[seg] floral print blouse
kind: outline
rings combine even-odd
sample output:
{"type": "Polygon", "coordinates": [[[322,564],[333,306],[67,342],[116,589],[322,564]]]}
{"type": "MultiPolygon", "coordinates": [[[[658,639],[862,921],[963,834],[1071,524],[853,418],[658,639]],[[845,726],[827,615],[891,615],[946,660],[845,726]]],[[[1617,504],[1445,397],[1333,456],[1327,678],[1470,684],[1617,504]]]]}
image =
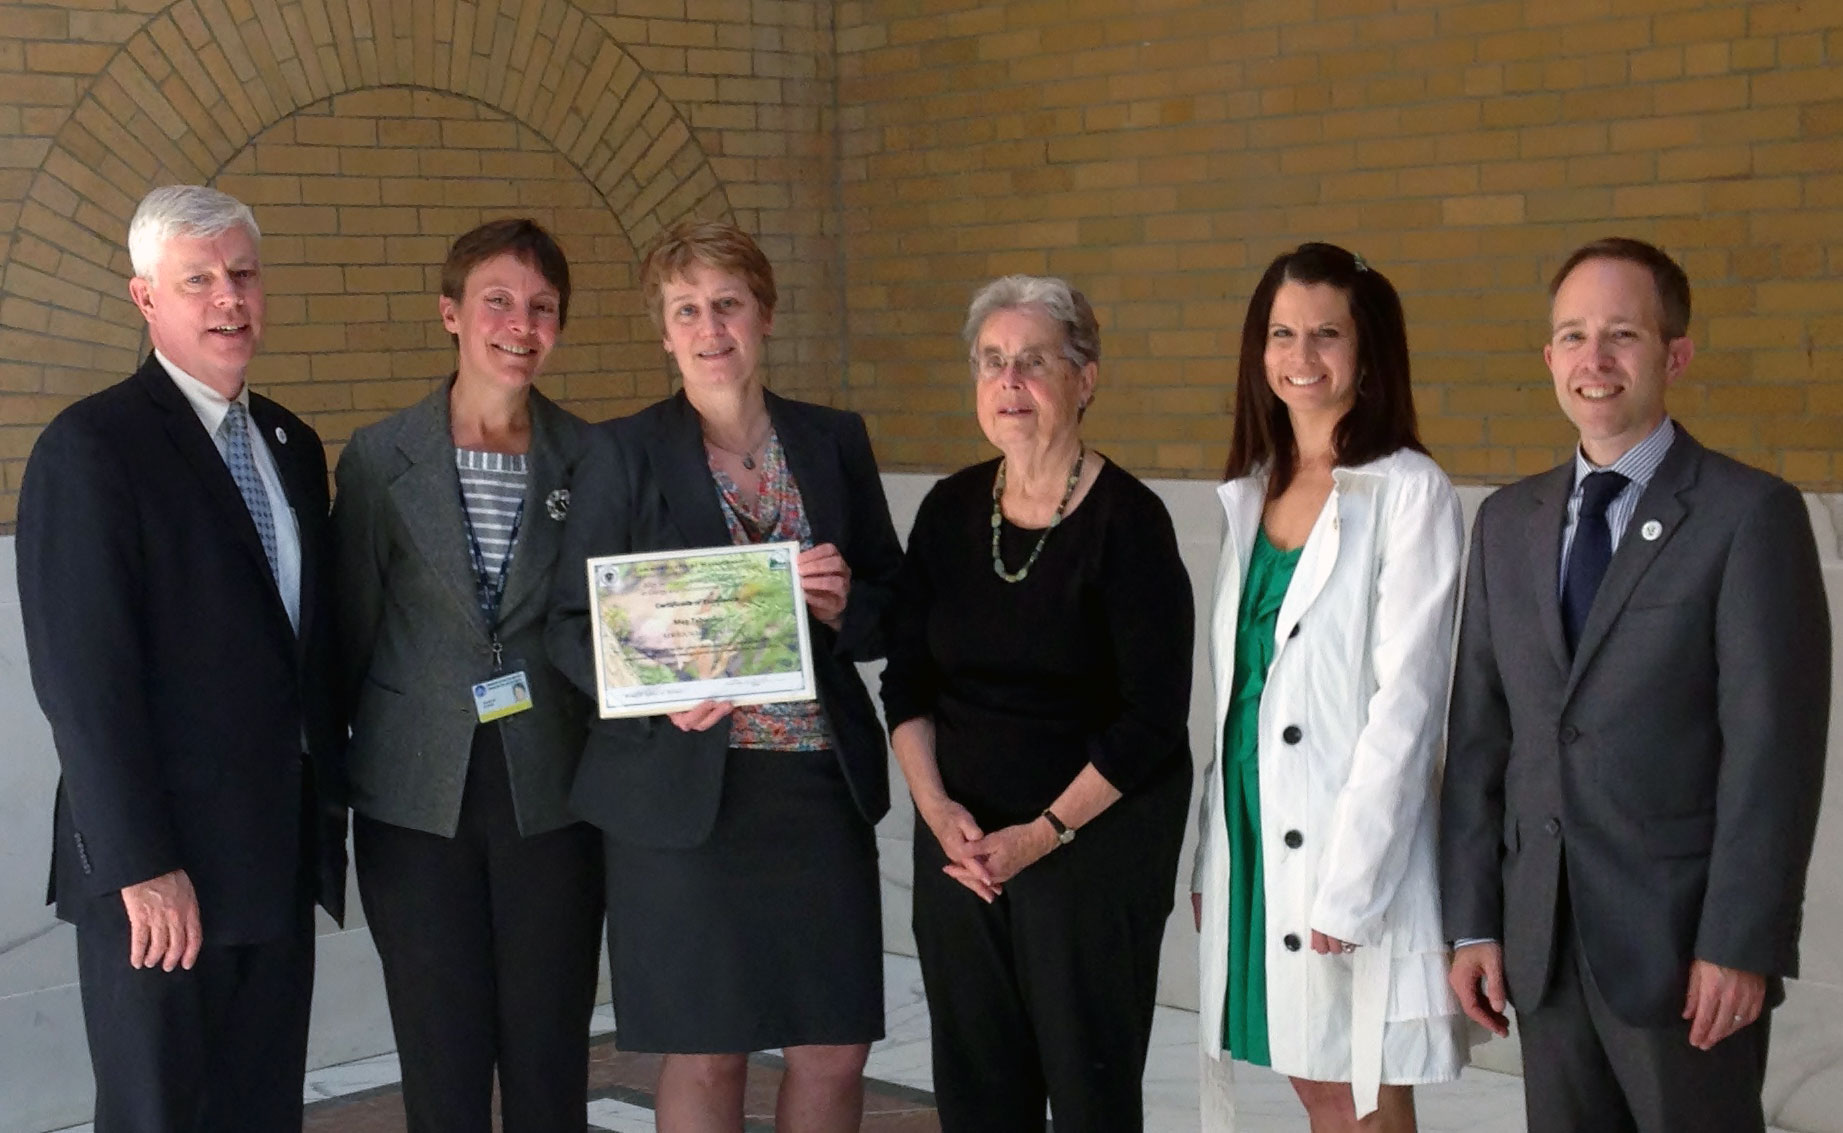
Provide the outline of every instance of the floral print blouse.
{"type": "MultiPolygon", "coordinates": [[[[709,469],[719,492],[722,512],[734,544],[796,541],[804,551],[814,546],[800,491],[788,468],[778,435],[771,432],[758,471],[759,477],[753,509],[743,504],[737,484],[709,458],[709,469]]],[[[731,714],[730,747],[780,751],[825,751],[833,746],[823,708],[817,699],[738,707],[731,714]]]]}

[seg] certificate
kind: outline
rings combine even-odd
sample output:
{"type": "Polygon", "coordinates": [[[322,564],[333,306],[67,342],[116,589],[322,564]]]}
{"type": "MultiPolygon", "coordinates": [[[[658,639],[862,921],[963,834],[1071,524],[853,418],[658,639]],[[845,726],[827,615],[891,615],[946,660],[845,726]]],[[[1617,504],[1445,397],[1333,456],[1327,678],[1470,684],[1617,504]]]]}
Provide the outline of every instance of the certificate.
{"type": "Polygon", "coordinates": [[[744,705],[816,698],[808,622],[798,566],[799,543],[782,542],[591,558],[587,565],[599,710],[603,718],[662,714],[687,708],[705,700],[724,700],[744,705]]]}

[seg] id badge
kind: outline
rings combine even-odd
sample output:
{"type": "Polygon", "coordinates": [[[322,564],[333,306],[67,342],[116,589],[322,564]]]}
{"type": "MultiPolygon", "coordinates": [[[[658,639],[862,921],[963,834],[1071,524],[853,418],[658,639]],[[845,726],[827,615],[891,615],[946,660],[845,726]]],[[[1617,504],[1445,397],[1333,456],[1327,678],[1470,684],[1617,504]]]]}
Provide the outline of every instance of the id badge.
{"type": "Polygon", "coordinates": [[[528,710],[532,705],[529,682],[525,672],[522,669],[475,684],[472,689],[478,720],[483,723],[496,720],[528,710]]]}

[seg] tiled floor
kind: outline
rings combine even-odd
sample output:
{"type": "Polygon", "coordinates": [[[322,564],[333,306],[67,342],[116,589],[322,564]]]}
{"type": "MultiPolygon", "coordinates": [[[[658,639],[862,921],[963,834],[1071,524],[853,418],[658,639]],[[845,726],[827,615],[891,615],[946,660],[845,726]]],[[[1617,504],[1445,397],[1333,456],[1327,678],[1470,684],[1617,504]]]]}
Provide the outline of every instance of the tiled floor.
{"type": "MultiPolygon", "coordinates": [[[[589,1128],[612,1133],[654,1133],[650,1090],[657,1071],[657,1057],[616,1052],[610,1035],[601,1035],[591,1049],[589,1128]]],[[[400,1098],[394,1086],[385,1084],[320,1098],[309,1105],[304,1133],[401,1133],[405,1125],[400,1098]]],[[[864,1126],[865,1133],[939,1133],[928,1095],[902,1087],[874,1082],[867,1091],[864,1126]]],[[[781,1073],[778,1059],[759,1055],[751,1069],[746,1104],[748,1133],[771,1130],[774,1097],[781,1073]]],[[[366,1060],[367,1072],[394,1074],[394,1059],[366,1060]]],[[[347,1085],[357,1081],[356,1063],[346,1076],[347,1085]]],[[[329,1082],[317,1082],[322,1089],[330,1089],[329,1082]]]]}
{"type": "MultiPolygon", "coordinates": [[[[929,1096],[928,1025],[917,966],[910,957],[886,956],[886,1002],[889,1037],[875,1046],[869,1062],[865,1133],[939,1133],[929,1096]]],[[[311,1072],[306,1083],[307,1133],[400,1133],[404,1126],[396,1084],[399,1074],[395,1056],[386,1055],[311,1072]]],[[[1147,1133],[1195,1133],[1199,1125],[1195,1014],[1161,1007],[1156,1018],[1146,1081],[1147,1133]]],[[[593,1020],[589,1128],[597,1133],[655,1133],[649,1090],[657,1064],[653,1057],[617,1052],[612,1044],[613,1016],[602,1008],[593,1020]]],[[[1520,1078],[1469,1069],[1458,1082],[1416,1091],[1422,1133],[1524,1133],[1520,1078]]],[[[1286,1080],[1267,1071],[1238,1069],[1236,1133],[1305,1133],[1308,1126],[1286,1080]]],[[[751,1067],[747,1132],[771,1131],[774,1091],[779,1079],[779,1060],[771,1054],[758,1056],[751,1067]]],[[[86,1125],[62,1133],[91,1133],[86,1125]]]]}

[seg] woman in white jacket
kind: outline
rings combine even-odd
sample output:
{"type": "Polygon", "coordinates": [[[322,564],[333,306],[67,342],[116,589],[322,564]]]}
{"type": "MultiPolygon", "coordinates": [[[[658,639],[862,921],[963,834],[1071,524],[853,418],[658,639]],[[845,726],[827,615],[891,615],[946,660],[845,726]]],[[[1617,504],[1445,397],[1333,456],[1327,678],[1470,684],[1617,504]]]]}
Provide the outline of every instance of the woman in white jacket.
{"type": "Polygon", "coordinates": [[[1412,1085],[1453,1079],[1466,1058],[1463,1018],[1447,984],[1436,875],[1436,794],[1461,548],[1461,517],[1455,491],[1417,439],[1403,313],[1396,290],[1358,257],[1331,244],[1307,244],[1274,260],[1253,295],[1244,325],[1231,452],[1220,496],[1227,516],[1212,618],[1211,652],[1217,733],[1200,815],[1201,838],[1192,887],[1199,923],[1205,1129],[1230,1128],[1229,1058],[1268,1066],[1290,1077],[1314,1132],[1415,1129],[1412,1085]]]}

